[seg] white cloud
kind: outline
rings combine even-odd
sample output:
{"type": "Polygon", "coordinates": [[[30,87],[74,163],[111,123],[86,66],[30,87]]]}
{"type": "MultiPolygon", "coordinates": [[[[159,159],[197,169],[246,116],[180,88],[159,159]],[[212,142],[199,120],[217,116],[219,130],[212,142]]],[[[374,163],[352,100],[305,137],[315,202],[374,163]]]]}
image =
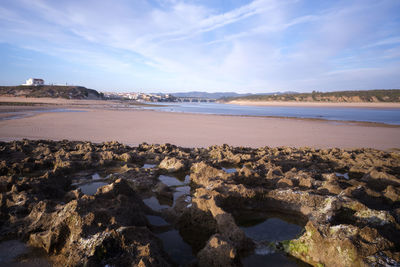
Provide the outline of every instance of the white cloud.
{"type": "MultiPolygon", "coordinates": [[[[359,76],[370,75],[367,80],[372,84],[371,77],[387,77],[385,70],[392,76],[392,66],[385,67],[385,59],[397,60],[400,31],[400,17],[393,11],[396,1],[358,1],[352,2],[340,1],[326,5],[323,9],[314,10],[306,1],[255,0],[236,8],[216,9],[197,2],[160,0],[156,7],[143,0],[97,1],[83,1],[16,0],[0,6],[0,40],[23,47],[28,47],[71,61],[102,69],[110,73],[126,73],[126,88],[148,86],[168,90],[184,90],[197,89],[213,91],[220,90],[250,90],[260,91],[294,90],[298,88],[304,90],[331,88],[332,84],[358,86],[351,78],[352,74],[360,85],[368,86],[359,76]],[[129,73],[135,77],[142,76],[137,85],[133,85],[129,73]],[[334,74],[335,79],[346,82],[336,83],[326,77],[334,74]],[[384,45],[391,46],[385,50],[374,51],[384,45]],[[371,75],[372,70],[377,71],[378,75],[371,75]],[[144,82],[149,76],[153,80],[144,82]]],[[[399,81],[394,78],[389,80],[395,83],[399,81]]]]}

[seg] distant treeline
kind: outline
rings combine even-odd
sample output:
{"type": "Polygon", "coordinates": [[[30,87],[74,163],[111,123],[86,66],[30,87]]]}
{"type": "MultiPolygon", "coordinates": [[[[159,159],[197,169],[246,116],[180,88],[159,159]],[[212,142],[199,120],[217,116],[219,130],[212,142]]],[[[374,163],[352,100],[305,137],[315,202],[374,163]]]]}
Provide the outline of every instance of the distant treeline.
{"type": "Polygon", "coordinates": [[[387,90],[375,90],[353,91],[320,92],[314,91],[311,93],[295,93],[285,94],[263,95],[253,95],[238,97],[222,98],[221,101],[226,102],[237,100],[258,101],[282,101],[325,102],[400,102],[400,89],[391,89],[387,90]]]}
{"type": "Polygon", "coordinates": [[[98,92],[95,90],[79,86],[58,86],[52,85],[30,86],[22,86],[0,86],[0,96],[14,96],[37,97],[61,98],[72,99],[99,99],[103,98],[103,94],[98,92]]]}

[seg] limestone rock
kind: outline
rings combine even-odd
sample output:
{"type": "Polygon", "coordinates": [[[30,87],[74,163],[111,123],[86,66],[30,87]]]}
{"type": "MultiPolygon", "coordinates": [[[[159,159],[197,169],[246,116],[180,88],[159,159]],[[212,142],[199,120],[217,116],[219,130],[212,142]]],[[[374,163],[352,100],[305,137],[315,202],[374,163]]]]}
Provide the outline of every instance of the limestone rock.
{"type": "Polygon", "coordinates": [[[177,172],[182,170],[185,168],[185,164],[183,160],[180,160],[176,158],[172,157],[167,157],[163,159],[159,165],[159,168],[166,171],[170,173],[175,172],[177,172]]]}

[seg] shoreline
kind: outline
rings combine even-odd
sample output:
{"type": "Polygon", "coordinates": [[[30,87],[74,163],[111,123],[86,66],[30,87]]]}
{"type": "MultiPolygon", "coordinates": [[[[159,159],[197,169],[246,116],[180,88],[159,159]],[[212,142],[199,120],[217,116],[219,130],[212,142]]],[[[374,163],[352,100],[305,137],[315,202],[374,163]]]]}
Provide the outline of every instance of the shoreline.
{"type": "Polygon", "coordinates": [[[313,107],[336,108],[340,107],[345,108],[361,108],[382,109],[400,109],[400,103],[396,103],[376,102],[371,103],[367,102],[308,102],[274,101],[258,101],[236,100],[225,102],[225,104],[231,104],[249,106],[271,106],[294,107],[313,107]]]}

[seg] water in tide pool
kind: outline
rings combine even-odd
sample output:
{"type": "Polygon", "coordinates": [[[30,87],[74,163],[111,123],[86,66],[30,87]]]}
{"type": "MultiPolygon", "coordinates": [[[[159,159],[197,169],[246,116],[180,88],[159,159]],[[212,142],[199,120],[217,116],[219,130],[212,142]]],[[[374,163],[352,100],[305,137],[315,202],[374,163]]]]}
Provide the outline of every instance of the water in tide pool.
{"type": "MultiPolygon", "coordinates": [[[[165,175],[160,175],[159,178],[160,181],[172,189],[173,193],[172,196],[174,197],[170,200],[161,197],[157,197],[153,196],[142,200],[146,205],[155,211],[160,211],[166,208],[174,207],[178,198],[182,196],[190,194],[190,185],[189,187],[190,179],[189,175],[184,176],[179,179],[177,177],[165,175]]],[[[189,206],[190,202],[191,201],[185,199],[189,206]]]]}
{"type": "Polygon", "coordinates": [[[222,167],[222,170],[229,174],[237,172],[237,169],[235,168],[228,168],[222,167]]]}
{"type": "Polygon", "coordinates": [[[247,214],[241,216],[241,218],[237,220],[240,227],[245,233],[247,237],[251,238],[256,244],[255,250],[250,254],[242,258],[242,262],[243,266],[247,267],[280,266],[306,266],[292,258],[287,256],[283,253],[274,249],[270,244],[281,241],[294,239],[303,232],[303,227],[299,225],[289,222],[277,217],[263,217],[258,214],[247,214]]]}
{"type": "Polygon", "coordinates": [[[161,211],[163,209],[171,207],[170,205],[166,205],[161,203],[160,202],[155,196],[152,196],[152,197],[144,199],[143,200],[144,204],[151,208],[152,210],[157,211],[161,211]]]}
{"type": "Polygon", "coordinates": [[[183,181],[181,181],[175,177],[171,176],[164,175],[160,175],[159,178],[160,181],[166,185],[170,187],[171,186],[183,186],[185,182],[183,181]]]}
{"type": "Polygon", "coordinates": [[[298,225],[290,223],[278,218],[268,218],[264,220],[264,221],[252,226],[241,227],[241,228],[249,238],[258,241],[267,241],[271,242],[287,240],[292,239],[302,232],[302,227],[298,225]]]}
{"type": "Polygon", "coordinates": [[[90,182],[92,183],[87,183],[79,186],[79,189],[80,187],[82,193],[88,195],[94,195],[99,187],[101,187],[105,185],[108,185],[108,183],[102,182],[90,182]]]}
{"type": "Polygon", "coordinates": [[[150,215],[146,215],[146,217],[151,225],[156,226],[165,226],[169,225],[168,222],[165,221],[162,217],[158,216],[150,215]]]}
{"type": "Polygon", "coordinates": [[[142,167],[142,168],[147,169],[151,169],[156,167],[158,165],[154,164],[144,164],[142,167]]]}
{"type": "Polygon", "coordinates": [[[160,234],[156,235],[162,240],[165,251],[169,254],[173,261],[175,261],[179,266],[183,266],[188,265],[195,259],[195,257],[192,252],[192,248],[183,240],[181,236],[177,230],[174,229],[160,234]]]}
{"type": "Polygon", "coordinates": [[[239,116],[263,116],[284,117],[305,118],[331,120],[346,121],[372,122],[389,124],[400,125],[400,109],[396,108],[379,109],[373,108],[350,108],[328,107],[291,107],[269,106],[245,106],[229,104],[209,103],[166,103],[159,106],[161,107],[149,107],[143,109],[149,109],[170,112],[197,113],[202,114],[236,115],[239,116]]]}
{"type": "Polygon", "coordinates": [[[0,243],[0,266],[20,267],[24,266],[25,267],[48,267],[52,266],[50,262],[46,259],[46,255],[41,251],[37,251],[28,247],[22,242],[18,240],[7,240],[9,241],[4,241],[0,243]]]}

